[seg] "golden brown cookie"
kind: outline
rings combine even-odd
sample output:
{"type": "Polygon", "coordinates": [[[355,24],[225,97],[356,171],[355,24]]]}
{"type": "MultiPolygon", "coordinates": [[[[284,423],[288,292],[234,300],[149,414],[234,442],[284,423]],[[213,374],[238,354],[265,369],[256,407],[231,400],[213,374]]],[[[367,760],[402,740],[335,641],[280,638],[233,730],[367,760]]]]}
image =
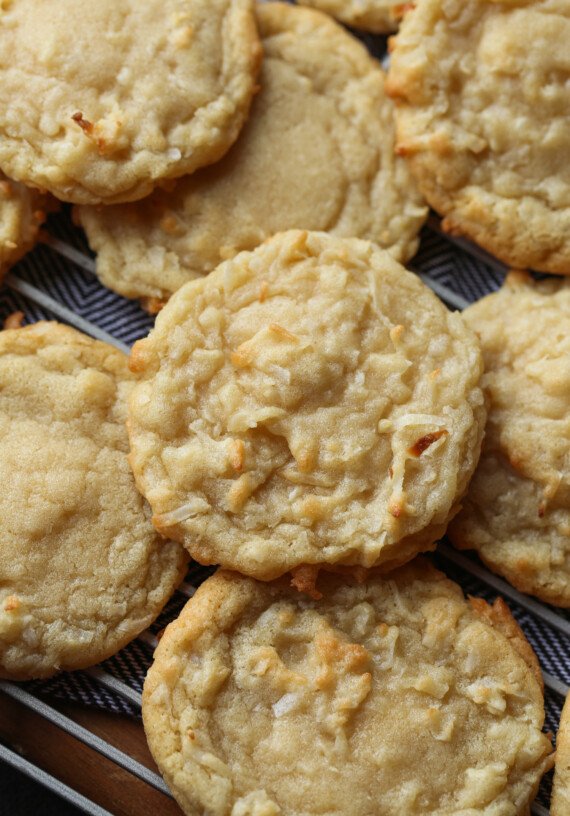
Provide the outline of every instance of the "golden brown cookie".
{"type": "Polygon", "coordinates": [[[387,89],[397,101],[397,150],[406,157],[427,200],[443,217],[446,230],[470,237],[510,266],[563,274],[570,274],[570,143],[566,116],[570,105],[568,45],[570,38],[570,4],[565,0],[465,0],[459,3],[419,0],[406,15],[393,45],[387,89]]]}
{"type": "Polygon", "coordinates": [[[420,558],[383,579],[371,573],[361,585],[328,575],[322,579],[323,600],[311,601],[291,590],[284,581],[264,584],[223,570],[204,583],[160,641],[143,693],[143,717],[150,748],[169,787],[186,814],[220,816],[295,816],[345,814],[352,816],[491,816],[499,813],[526,816],[542,775],[552,764],[550,739],[541,732],[545,716],[542,692],[531,669],[506,637],[464,599],[460,588],[420,558]]]}
{"type": "Polygon", "coordinates": [[[569,816],[570,810],[570,697],[567,697],[562,713],[556,740],[555,768],[550,811],[551,816],[569,816]]]}
{"type": "Polygon", "coordinates": [[[298,0],[299,4],[313,7],[329,14],[345,24],[377,34],[386,33],[395,31],[398,26],[399,10],[403,4],[399,4],[390,0],[298,0]]]}
{"type": "Polygon", "coordinates": [[[235,140],[246,117],[253,92],[261,53],[254,19],[252,0],[101,0],[92,3],[87,0],[13,0],[3,4],[0,16],[0,167],[9,177],[49,191],[62,200],[90,204],[135,200],[149,194],[158,181],[187,174],[220,158],[235,140]]]}
{"type": "Polygon", "coordinates": [[[471,482],[462,513],[453,521],[449,534],[457,547],[476,549],[484,561],[518,588],[555,605],[570,607],[570,283],[551,279],[538,283],[522,273],[511,273],[501,290],[472,305],[463,313],[467,322],[480,336],[485,364],[483,384],[489,400],[489,415],[480,463],[471,482]]]}
{"type": "Polygon", "coordinates": [[[184,543],[195,559],[206,564],[218,563],[266,580],[303,565],[394,566],[410,559],[419,550],[432,548],[458,507],[479,455],[485,411],[479,381],[482,368],[479,346],[459,314],[450,313],[422,282],[372,243],[292,230],[276,236],[251,253],[243,252],[208,276],[182,286],[159,315],[154,331],[134,347],[130,364],[141,380],[130,401],[131,463],[139,488],[153,507],[153,521],[160,532],[184,543]]]}
{"type": "Polygon", "coordinates": [[[222,261],[245,249],[253,249],[276,232],[292,228],[323,229],[336,235],[371,239],[390,251],[402,263],[414,255],[418,242],[417,234],[427,214],[404,160],[394,155],[393,103],[384,94],[384,73],[358,41],[321,13],[280,3],[267,3],[258,7],[257,16],[265,54],[260,79],[261,88],[253,104],[251,115],[235,146],[222,161],[178,182],[174,190],[158,190],[146,201],[109,208],[84,207],[77,209],[92,248],[97,252],[97,271],[104,284],[124,295],[164,301],[186,281],[210,272],[222,261]]]}
{"type": "Polygon", "coordinates": [[[28,251],[33,247],[37,239],[38,231],[46,216],[45,208],[47,199],[37,191],[27,188],[23,185],[8,179],[0,172],[0,280],[9,268],[19,260],[28,251]]]}
{"type": "Polygon", "coordinates": [[[180,545],[161,539],[153,529],[146,504],[136,489],[127,461],[128,442],[125,428],[126,400],[132,385],[125,354],[57,323],[38,323],[30,327],[0,332],[0,517],[2,521],[2,545],[0,549],[0,676],[18,679],[46,677],[61,669],[72,670],[97,663],[120,649],[153,621],[184,575],[186,556],[180,545]]]}

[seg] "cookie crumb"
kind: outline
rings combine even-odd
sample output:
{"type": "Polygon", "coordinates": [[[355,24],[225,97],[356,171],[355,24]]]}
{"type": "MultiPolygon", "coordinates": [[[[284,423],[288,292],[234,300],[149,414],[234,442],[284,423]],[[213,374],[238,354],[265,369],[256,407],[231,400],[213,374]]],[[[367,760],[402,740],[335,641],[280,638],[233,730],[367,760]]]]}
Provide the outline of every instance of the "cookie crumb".
{"type": "Polygon", "coordinates": [[[76,122],[86,135],[91,135],[94,127],[93,123],[88,120],[84,119],[82,112],[79,111],[74,113],[71,117],[72,120],[76,122]]]}
{"type": "Polygon", "coordinates": [[[6,330],[14,329],[18,329],[22,327],[24,319],[24,313],[21,311],[16,311],[11,314],[4,320],[3,327],[6,330]]]}
{"type": "Polygon", "coordinates": [[[321,592],[316,589],[316,584],[320,567],[317,565],[309,565],[305,564],[297,567],[291,570],[291,584],[298,592],[306,594],[315,600],[319,600],[323,597],[321,592]]]}

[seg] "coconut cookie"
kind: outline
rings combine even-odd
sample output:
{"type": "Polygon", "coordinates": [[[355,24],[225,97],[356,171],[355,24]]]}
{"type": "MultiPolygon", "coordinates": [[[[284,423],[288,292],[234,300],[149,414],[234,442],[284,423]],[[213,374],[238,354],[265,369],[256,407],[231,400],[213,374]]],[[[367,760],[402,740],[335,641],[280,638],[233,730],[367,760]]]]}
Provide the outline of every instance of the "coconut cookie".
{"type": "Polygon", "coordinates": [[[466,0],[460,3],[420,0],[407,16],[394,42],[387,88],[397,101],[397,150],[406,157],[428,202],[443,216],[446,230],[471,237],[510,266],[570,275],[570,140],[567,123],[570,95],[568,45],[570,38],[570,2],[554,0],[466,0]]]}
{"type": "Polygon", "coordinates": [[[6,271],[35,245],[39,229],[45,218],[45,196],[20,184],[8,179],[0,173],[0,279],[6,271]]]}
{"type": "Polygon", "coordinates": [[[234,142],[247,115],[261,53],[255,24],[252,0],[101,0],[95,3],[84,0],[10,0],[0,12],[0,168],[14,179],[48,190],[62,200],[80,203],[109,203],[135,200],[149,194],[158,181],[189,173],[220,158],[234,142]]]}
{"type": "Polygon", "coordinates": [[[180,545],[161,539],[153,529],[147,509],[134,484],[127,461],[126,398],[133,385],[123,353],[56,323],[39,323],[26,328],[0,332],[0,517],[2,521],[2,546],[0,550],[0,676],[18,679],[46,677],[61,669],[72,670],[94,664],[113,654],[152,622],[183,577],[187,559],[180,545]]]}
{"type": "MultiPolygon", "coordinates": [[[[526,815],[542,775],[552,764],[550,739],[543,733],[544,707],[534,655],[529,666],[501,628],[515,625],[504,603],[500,612],[480,601],[472,608],[457,586],[421,559],[392,573],[388,581],[369,573],[364,584],[351,585],[334,575],[323,578],[324,599],[316,602],[298,595],[282,581],[266,584],[221,570],[203,585],[162,637],[144,687],[142,715],[150,748],[169,787],[186,814],[220,816],[338,814],[391,816],[493,814],[526,815]],[[497,618],[499,626],[490,625],[486,617],[497,618]],[[478,606],[486,607],[489,615],[481,615],[478,606]]],[[[517,639],[530,649],[519,629],[517,639]]]]}
{"type": "Polygon", "coordinates": [[[162,534],[183,542],[195,559],[206,564],[219,563],[266,580],[302,565],[395,565],[410,559],[419,549],[430,549],[456,511],[478,458],[485,412],[479,382],[482,367],[478,343],[459,315],[450,313],[422,282],[372,243],[292,230],[278,235],[251,253],[242,253],[206,277],[183,286],[159,315],[153,332],[133,348],[131,367],[141,378],[130,402],[131,464],[139,487],[152,506],[155,526],[162,534]]]}
{"type": "Polygon", "coordinates": [[[251,115],[236,145],[221,162],[180,181],[173,191],[158,190],[146,201],[109,208],[82,207],[78,212],[92,248],[98,253],[97,271],[104,284],[126,296],[150,298],[163,302],[187,280],[211,272],[219,263],[245,249],[253,249],[276,232],[297,227],[328,231],[336,235],[368,238],[389,249],[400,262],[412,257],[418,245],[417,234],[427,214],[404,160],[394,155],[393,103],[384,96],[384,74],[361,44],[323,14],[279,3],[270,3],[259,6],[257,16],[265,54],[260,79],[261,89],[254,102],[251,115]]]}
{"type": "Polygon", "coordinates": [[[556,758],[550,812],[551,816],[567,816],[570,812],[570,703],[568,697],[564,706],[556,739],[556,758]]]}
{"type": "Polygon", "coordinates": [[[394,3],[389,0],[342,0],[298,0],[301,4],[318,9],[331,15],[343,23],[350,26],[378,34],[393,32],[398,26],[399,13],[403,4],[394,3]]]}
{"type": "Polygon", "coordinates": [[[504,576],[519,589],[556,605],[570,607],[570,283],[550,280],[537,283],[522,273],[511,273],[501,290],[476,303],[464,312],[464,318],[480,335],[485,363],[484,386],[490,402],[488,423],[480,462],[469,488],[463,510],[450,529],[452,540],[459,548],[474,548],[491,568],[504,576]]]}

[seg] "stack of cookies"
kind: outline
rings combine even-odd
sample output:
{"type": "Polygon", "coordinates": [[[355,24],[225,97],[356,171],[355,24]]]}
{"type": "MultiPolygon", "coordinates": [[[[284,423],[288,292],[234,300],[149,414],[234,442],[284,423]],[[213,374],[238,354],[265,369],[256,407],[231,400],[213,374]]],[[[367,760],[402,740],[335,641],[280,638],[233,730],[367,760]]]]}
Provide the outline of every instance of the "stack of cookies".
{"type": "MultiPolygon", "coordinates": [[[[319,10],[249,0],[166,0],[160,3],[11,0],[0,13],[0,274],[32,247],[51,200],[70,202],[97,255],[97,274],[107,286],[158,314],[154,331],[134,346],[130,357],[56,323],[6,329],[0,336],[1,509],[4,546],[0,555],[0,676],[24,680],[91,665],[114,653],[153,621],[183,577],[188,558],[223,568],[206,581],[163,636],[145,686],[143,713],[150,748],[183,811],[228,816],[335,814],[525,814],[553,755],[544,727],[542,679],[536,656],[504,603],[469,599],[423,557],[448,530],[456,546],[477,549],[488,564],[525,592],[570,608],[569,287],[513,272],[503,289],[460,315],[451,312],[403,265],[415,254],[428,203],[444,216],[444,228],[468,235],[511,265],[568,274],[568,184],[559,161],[566,144],[561,112],[569,95],[564,44],[570,9],[542,0],[523,4],[419,0],[393,42],[389,79],[357,40],[319,10]],[[527,67],[524,38],[530,29],[541,45],[527,67]],[[514,121],[505,115],[522,74],[514,121]]],[[[405,9],[388,1],[306,3],[375,32],[393,31],[405,9]]],[[[565,775],[557,786],[557,814],[564,814],[565,775]]]]}

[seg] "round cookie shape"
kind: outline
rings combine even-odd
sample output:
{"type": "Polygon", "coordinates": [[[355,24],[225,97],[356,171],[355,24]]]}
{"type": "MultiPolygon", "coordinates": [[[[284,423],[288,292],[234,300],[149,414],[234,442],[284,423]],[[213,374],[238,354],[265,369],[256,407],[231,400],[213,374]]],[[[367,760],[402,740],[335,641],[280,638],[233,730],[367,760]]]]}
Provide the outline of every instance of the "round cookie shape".
{"type": "Polygon", "coordinates": [[[156,0],[142,3],[131,0],[102,0],[96,3],[73,0],[11,0],[2,10],[0,22],[0,168],[12,178],[49,191],[64,201],[93,204],[135,200],[148,195],[159,180],[178,177],[219,159],[234,142],[247,115],[261,54],[255,23],[252,0],[156,0]]]}
{"type": "Polygon", "coordinates": [[[504,576],[517,588],[558,606],[570,607],[570,283],[564,280],[535,282],[525,273],[510,273],[502,289],[471,306],[463,313],[466,321],[480,336],[485,366],[483,385],[489,400],[489,415],[480,462],[472,480],[460,514],[454,521],[448,533],[458,548],[474,548],[490,568],[504,576]]]}
{"type": "Polygon", "coordinates": [[[565,0],[467,0],[461,3],[420,0],[407,14],[393,43],[387,90],[397,102],[397,151],[407,158],[421,190],[432,207],[444,216],[443,227],[450,232],[468,236],[510,266],[570,275],[570,140],[566,126],[570,97],[568,49],[570,34],[570,4],[565,0]]]}
{"type": "Polygon", "coordinates": [[[46,216],[45,208],[46,202],[45,196],[39,193],[7,178],[0,172],[0,280],[10,267],[14,264],[33,247],[37,239],[38,231],[46,216]]]}
{"type": "Polygon", "coordinates": [[[555,768],[553,781],[552,796],[550,804],[550,816],[566,816],[570,811],[570,697],[567,697],[564,705],[556,738],[555,768]]]}
{"type": "Polygon", "coordinates": [[[347,0],[307,0],[298,0],[303,5],[310,6],[327,13],[347,25],[377,34],[389,33],[395,31],[398,26],[398,11],[402,5],[388,0],[347,0]]]}
{"type": "Polygon", "coordinates": [[[2,538],[0,557],[0,676],[15,679],[45,678],[60,670],[73,670],[95,664],[119,650],[153,621],[183,577],[187,559],[183,547],[161,539],[152,526],[147,506],[137,490],[127,461],[128,441],[125,427],[126,399],[133,385],[125,354],[56,323],[37,323],[30,327],[0,332],[0,459],[2,538]]]}
{"type": "Polygon", "coordinates": [[[266,581],[303,565],[393,566],[432,546],[456,511],[478,458],[485,412],[479,381],[483,365],[476,339],[458,314],[450,313],[420,280],[372,243],[292,230],[276,236],[251,253],[243,252],[206,277],[182,286],[158,316],[154,330],[134,347],[130,366],[141,378],[129,404],[130,460],[139,488],[153,509],[153,521],[161,533],[184,543],[194,558],[204,564],[218,563],[266,581]]]}
{"type": "Polygon", "coordinates": [[[552,764],[550,739],[542,732],[544,705],[535,656],[529,666],[517,648],[531,649],[504,604],[498,610],[479,599],[472,608],[457,586],[420,559],[382,578],[369,572],[363,584],[348,584],[336,575],[322,577],[323,600],[311,602],[286,586],[286,582],[262,583],[222,570],[204,583],[161,639],[143,691],[143,718],[150,749],[170,789],[186,814],[290,816],[345,813],[358,816],[527,814],[542,775],[552,764]]]}
{"type": "Polygon", "coordinates": [[[81,207],[77,210],[92,248],[97,252],[97,272],[104,284],[126,296],[164,301],[185,282],[211,272],[221,261],[254,248],[276,232],[299,227],[372,240],[391,251],[399,262],[408,260],[417,250],[417,233],[428,214],[404,160],[394,155],[393,103],[384,94],[384,73],[359,42],[323,14],[280,3],[260,4],[257,16],[264,52],[259,88],[248,121],[235,145],[222,161],[178,182],[173,191],[157,190],[148,200],[110,208],[81,207]]]}

